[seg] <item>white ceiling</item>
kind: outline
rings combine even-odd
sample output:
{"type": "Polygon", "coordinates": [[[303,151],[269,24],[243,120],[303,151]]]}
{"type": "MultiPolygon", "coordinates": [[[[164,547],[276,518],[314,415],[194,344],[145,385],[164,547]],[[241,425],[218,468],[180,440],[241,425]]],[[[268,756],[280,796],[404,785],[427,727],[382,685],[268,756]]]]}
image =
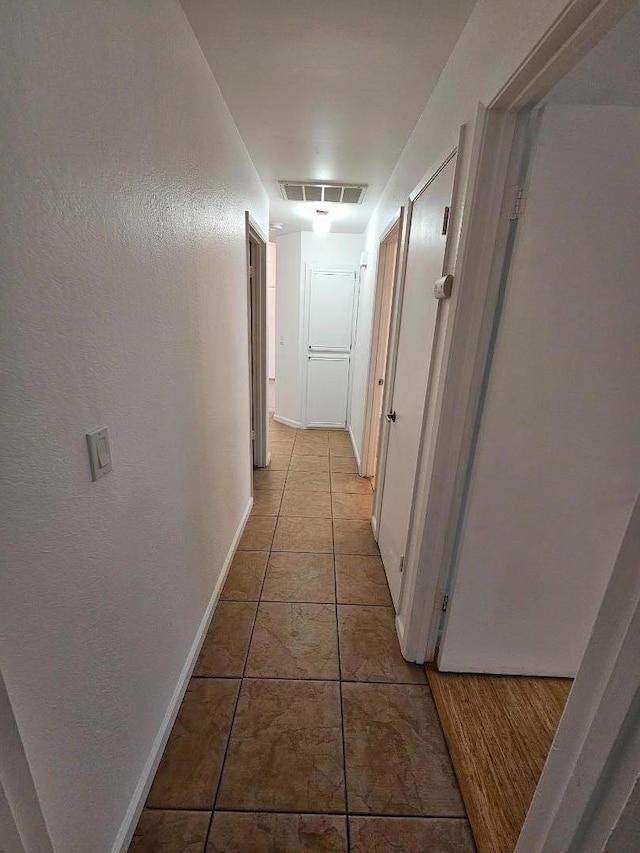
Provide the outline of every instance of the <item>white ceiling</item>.
{"type": "Polygon", "coordinates": [[[325,180],[369,184],[363,205],[332,205],[333,231],[363,232],[381,192],[471,12],[475,0],[181,0],[185,10],[246,145],[271,198],[271,221],[284,223],[283,233],[310,229],[313,203],[285,202],[280,196],[277,180],[325,180]]]}
{"type": "Polygon", "coordinates": [[[553,89],[545,100],[549,102],[599,105],[640,106],[640,2],[619,21],[615,27],[587,54],[577,64],[553,89]]]}

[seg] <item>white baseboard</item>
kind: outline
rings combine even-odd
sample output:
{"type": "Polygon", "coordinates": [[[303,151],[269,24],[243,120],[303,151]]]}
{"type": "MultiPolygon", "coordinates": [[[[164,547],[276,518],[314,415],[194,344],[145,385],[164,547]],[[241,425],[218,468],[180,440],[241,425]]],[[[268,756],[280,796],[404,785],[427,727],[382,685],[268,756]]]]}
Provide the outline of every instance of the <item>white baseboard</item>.
{"type": "Polygon", "coordinates": [[[278,415],[274,413],[273,420],[279,423],[289,426],[293,428],[301,428],[302,426],[301,422],[297,421],[278,415]]]}
{"type": "Polygon", "coordinates": [[[194,668],[239,542],[251,512],[253,501],[251,496],[244,512],[227,555],[219,578],[214,589],[177,682],[176,686],[129,806],[111,849],[111,853],[125,853],[128,849],[160,761],[194,668]]]}
{"type": "Polygon", "coordinates": [[[364,476],[362,469],[362,464],[360,456],[354,436],[350,425],[349,424],[348,431],[356,460],[357,464],[358,470],[361,476],[364,476]]]}
{"type": "Polygon", "coordinates": [[[372,514],[370,522],[375,541],[377,542],[378,538],[378,527],[377,520],[374,514],[373,516],[372,514]]]}

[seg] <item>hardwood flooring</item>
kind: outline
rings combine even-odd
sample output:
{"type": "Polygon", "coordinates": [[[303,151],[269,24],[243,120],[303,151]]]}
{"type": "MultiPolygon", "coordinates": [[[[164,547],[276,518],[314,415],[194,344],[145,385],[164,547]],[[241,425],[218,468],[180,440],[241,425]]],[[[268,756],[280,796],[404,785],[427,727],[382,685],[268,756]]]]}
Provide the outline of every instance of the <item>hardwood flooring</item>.
{"type": "Polygon", "coordinates": [[[521,829],[572,684],[570,679],[442,673],[428,667],[427,674],[479,853],[513,853],[521,829]]]}

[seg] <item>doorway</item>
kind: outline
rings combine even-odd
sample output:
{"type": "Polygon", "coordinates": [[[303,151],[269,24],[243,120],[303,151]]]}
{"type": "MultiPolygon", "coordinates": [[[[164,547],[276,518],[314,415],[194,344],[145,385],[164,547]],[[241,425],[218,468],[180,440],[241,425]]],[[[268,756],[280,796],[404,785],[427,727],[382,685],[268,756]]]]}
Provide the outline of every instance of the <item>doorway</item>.
{"type": "Polygon", "coordinates": [[[249,383],[250,397],[250,456],[253,468],[265,467],[269,462],[268,443],[268,353],[267,330],[267,239],[246,211],[245,222],[247,265],[248,344],[249,383]]]}
{"type": "Polygon", "coordinates": [[[376,290],[370,359],[370,365],[367,398],[367,407],[362,469],[363,476],[371,477],[374,488],[382,428],[382,420],[384,389],[388,358],[393,298],[398,267],[402,211],[400,216],[392,223],[380,242],[378,258],[376,290]]]}
{"type": "Polygon", "coordinates": [[[304,304],[303,375],[304,379],[303,426],[307,428],[323,428],[346,429],[348,418],[348,409],[352,367],[352,352],[357,315],[358,285],[358,276],[355,270],[310,268],[307,275],[304,304]]]}
{"type": "Polygon", "coordinates": [[[374,513],[380,550],[394,605],[399,608],[406,543],[408,536],[416,473],[423,432],[428,388],[434,367],[433,356],[440,301],[434,290],[435,283],[445,273],[453,190],[456,173],[457,149],[448,155],[444,161],[422,185],[414,196],[409,207],[407,243],[402,290],[396,290],[398,309],[394,312],[399,324],[388,372],[389,385],[385,399],[387,407],[378,463],[377,490],[374,513]]]}

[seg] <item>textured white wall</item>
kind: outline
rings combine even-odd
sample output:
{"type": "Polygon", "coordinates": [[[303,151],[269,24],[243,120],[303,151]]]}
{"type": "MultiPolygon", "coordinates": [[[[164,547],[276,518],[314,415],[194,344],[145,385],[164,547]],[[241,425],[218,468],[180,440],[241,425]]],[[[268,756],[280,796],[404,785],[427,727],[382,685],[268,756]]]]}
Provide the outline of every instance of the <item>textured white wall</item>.
{"type": "Polygon", "coordinates": [[[65,853],[102,853],[110,848],[148,755],[250,494],[244,209],[267,231],[268,201],[215,82],[179,5],[171,0],[113,0],[109,4],[62,0],[9,0],[3,6],[1,35],[5,172],[2,178],[2,328],[4,371],[0,420],[4,478],[0,518],[5,559],[0,589],[0,663],[55,849],[65,853]],[[113,444],[114,472],[93,485],[90,480],[84,432],[107,424],[113,444]]]}
{"type": "Polygon", "coordinates": [[[305,282],[306,270],[313,267],[333,267],[358,268],[364,239],[362,235],[331,233],[327,235],[318,235],[312,232],[298,232],[277,238],[276,341],[276,414],[293,422],[300,423],[302,419],[301,406],[301,389],[302,385],[300,345],[303,319],[301,312],[305,282]]]}
{"type": "MultiPolygon", "coordinates": [[[[468,174],[470,146],[478,103],[489,104],[561,13],[569,4],[568,0],[479,0],[476,5],[392,174],[365,232],[365,248],[369,253],[369,265],[361,287],[361,315],[363,319],[372,317],[378,252],[380,236],[396,216],[400,207],[406,204],[409,194],[431,167],[438,165],[458,141],[459,127],[468,124],[467,143],[462,161],[461,186],[464,193],[468,174]]],[[[360,453],[362,452],[370,344],[371,321],[363,322],[356,353],[351,415],[352,429],[360,453]]]]}

